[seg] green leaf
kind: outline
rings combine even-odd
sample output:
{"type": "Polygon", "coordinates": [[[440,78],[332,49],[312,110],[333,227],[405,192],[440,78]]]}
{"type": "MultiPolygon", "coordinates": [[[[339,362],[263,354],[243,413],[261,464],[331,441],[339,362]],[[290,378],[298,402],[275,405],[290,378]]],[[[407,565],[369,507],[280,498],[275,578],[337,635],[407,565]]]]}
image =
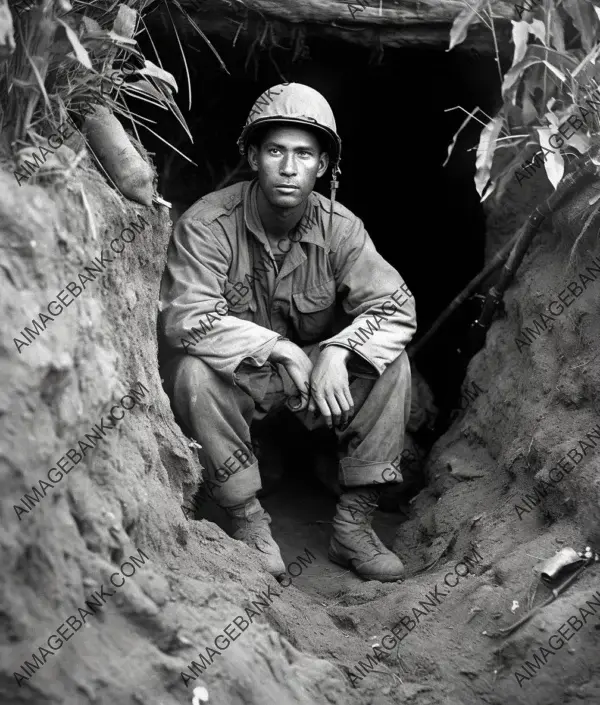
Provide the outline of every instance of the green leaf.
{"type": "MultiPolygon", "coordinates": [[[[496,147],[496,140],[503,125],[503,116],[497,114],[484,128],[480,136],[479,144],[477,150],[476,164],[475,185],[478,193],[481,197],[484,189],[489,180],[491,168],[496,147]]],[[[489,189],[482,200],[492,193],[489,189]]]]}
{"type": "Polygon", "coordinates": [[[150,76],[164,82],[171,87],[172,87],[175,92],[178,92],[178,87],[175,79],[172,74],[161,68],[146,58],[144,68],[137,70],[137,73],[144,75],[150,76]]]}
{"type": "Polygon", "coordinates": [[[136,10],[123,4],[120,4],[116,17],[113,24],[113,31],[117,36],[133,37],[138,16],[136,10]]]}
{"type": "Polygon", "coordinates": [[[594,72],[594,68],[595,62],[600,52],[600,44],[598,44],[587,54],[579,64],[571,73],[572,77],[576,78],[581,71],[589,64],[591,64],[591,70],[588,72],[593,76],[594,72]]]}
{"type": "MultiPolygon", "coordinates": [[[[538,58],[533,51],[536,47],[530,45],[527,57],[521,61],[510,69],[505,75],[501,90],[505,102],[510,102],[514,105],[516,101],[517,83],[527,69],[537,64],[542,63],[548,67],[560,80],[566,83],[566,77],[559,69],[544,58],[538,58]]],[[[537,48],[544,51],[542,47],[537,48]]]]}
{"type": "Polygon", "coordinates": [[[169,88],[159,84],[159,88],[153,85],[149,81],[144,80],[125,84],[122,89],[125,93],[134,97],[141,98],[140,94],[148,99],[153,98],[155,103],[171,111],[185,131],[192,143],[194,142],[193,137],[185,120],[172,95],[169,88]]]}
{"type": "Polygon", "coordinates": [[[478,16],[481,9],[489,0],[478,0],[461,11],[455,18],[450,33],[450,37],[449,50],[450,50],[465,40],[469,26],[480,20],[478,16]]]}
{"type": "Polygon", "coordinates": [[[548,128],[541,127],[536,129],[538,133],[540,145],[552,153],[546,155],[544,162],[545,170],[549,180],[555,189],[561,180],[564,173],[564,160],[559,150],[550,145],[549,140],[553,132],[548,128]]]}
{"type": "Polygon", "coordinates": [[[580,0],[563,0],[563,6],[571,18],[575,27],[579,32],[581,36],[581,40],[584,50],[587,52],[591,51],[595,43],[597,23],[597,19],[593,10],[593,6],[588,2],[580,0]]]}
{"type": "Polygon", "coordinates": [[[167,107],[163,104],[166,102],[165,95],[147,80],[140,80],[133,82],[125,83],[122,88],[122,91],[127,94],[135,97],[140,93],[150,98],[153,98],[155,103],[163,107],[167,107]]]}
{"type": "Polygon", "coordinates": [[[518,22],[512,21],[512,39],[515,46],[512,63],[511,67],[516,65],[521,61],[522,61],[526,53],[529,33],[529,26],[527,22],[522,21],[518,22]]]}
{"type": "Polygon", "coordinates": [[[442,166],[445,167],[448,162],[450,158],[457,141],[457,139],[460,133],[466,126],[480,108],[476,106],[472,112],[467,114],[467,116],[454,135],[448,149],[447,157],[442,166]]]}
{"type": "Polygon", "coordinates": [[[79,39],[71,27],[58,17],[56,17],[56,21],[63,26],[66,32],[68,40],[73,48],[77,60],[84,66],[90,70],[92,70],[92,64],[87,51],[82,45],[79,39]]]}
{"type": "Polygon", "coordinates": [[[85,39],[109,40],[120,46],[124,45],[123,48],[127,48],[131,51],[133,46],[138,42],[134,39],[119,35],[112,30],[108,31],[101,30],[103,31],[93,31],[88,33],[85,39]]]}
{"type": "Polygon", "coordinates": [[[532,100],[530,92],[528,90],[524,90],[522,96],[522,109],[523,125],[529,125],[539,118],[534,101],[532,100]]]}
{"type": "Polygon", "coordinates": [[[551,12],[551,19],[550,17],[551,25],[550,35],[554,45],[559,52],[565,52],[564,27],[562,19],[557,11],[551,12]]]}
{"type": "Polygon", "coordinates": [[[99,24],[96,20],[86,15],[82,16],[82,22],[85,28],[86,33],[97,32],[102,32],[101,26],[99,24]]]}
{"type": "Polygon", "coordinates": [[[565,137],[566,144],[572,146],[581,154],[587,153],[591,145],[591,139],[589,135],[590,129],[585,121],[581,118],[578,107],[577,105],[570,105],[567,110],[560,112],[561,123],[573,115],[583,121],[583,125],[579,129],[574,131],[572,135],[568,139],[565,137]]]}
{"type": "Polygon", "coordinates": [[[544,46],[547,46],[546,39],[546,30],[545,26],[543,22],[537,19],[533,19],[530,23],[526,23],[529,33],[533,34],[544,46]]]}
{"type": "Polygon", "coordinates": [[[501,90],[502,95],[505,100],[505,102],[512,99],[512,103],[514,106],[516,99],[516,85],[518,81],[522,76],[526,69],[538,63],[540,63],[541,59],[530,55],[520,61],[509,69],[505,74],[501,90]]]}
{"type": "Polygon", "coordinates": [[[230,76],[230,73],[217,51],[213,45],[205,34],[190,15],[186,11],[178,0],[174,0],[174,3],[183,14],[191,25],[207,44],[209,48],[218,60],[222,69],[230,76]]]}
{"type": "Polygon", "coordinates": [[[570,145],[577,149],[580,154],[583,154],[588,152],[591,146],[591,138],[587,135],[581,132],[578,132],[571,136],[567,142],[570,145]]]}
{"type": "Polygon", "coordinates": [[[561,122],[558,116],[554,114],[551,110],[547,111],[544,116],[546,118],[547,124],[553,127],[557,132],[561,122]]]}
{"type": "Polygon", "coordinates": [[[542,63],[548,67],[563,83],[567,82],[566,76],[559,69],[546,59],[542,59],[542,63]]]}

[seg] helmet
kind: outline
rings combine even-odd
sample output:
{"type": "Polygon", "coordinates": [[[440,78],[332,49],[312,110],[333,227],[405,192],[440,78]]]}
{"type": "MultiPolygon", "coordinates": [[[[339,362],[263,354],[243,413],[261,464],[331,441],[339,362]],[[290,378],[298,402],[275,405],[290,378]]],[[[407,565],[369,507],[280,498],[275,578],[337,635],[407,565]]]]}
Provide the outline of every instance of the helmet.
{"type": "Polygon", "coordinates": [[[337,133],[335,120],[332,109],[326,100],[319,92],[308,86],[297,83],[283,83],[275,86],[264,92],[256,101],[250,113],[237,143],[241,154],[245,156],[251,135],[257,127],[271,123],[275,124],[280,123],[295,125],[306,125],[317,130],[325,136],[331,148],[334,176],[339,170],[339,163],[341,155],[341,139],[337,133]]]}

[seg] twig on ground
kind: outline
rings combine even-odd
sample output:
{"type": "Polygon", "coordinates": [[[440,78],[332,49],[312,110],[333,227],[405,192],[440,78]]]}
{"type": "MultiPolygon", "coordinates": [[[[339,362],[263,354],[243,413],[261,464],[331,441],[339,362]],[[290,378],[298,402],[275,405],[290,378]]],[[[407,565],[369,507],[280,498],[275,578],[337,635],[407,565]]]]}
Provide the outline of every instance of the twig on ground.
{"type": "Polygon", "coordinates": [[[451,550],[456,542],[459,532],[458,527],[454,532],[447,545],[443,550],[438,557],[424,567],[414,573],[410,577],[421,574],[430,570],[451,550]]]}

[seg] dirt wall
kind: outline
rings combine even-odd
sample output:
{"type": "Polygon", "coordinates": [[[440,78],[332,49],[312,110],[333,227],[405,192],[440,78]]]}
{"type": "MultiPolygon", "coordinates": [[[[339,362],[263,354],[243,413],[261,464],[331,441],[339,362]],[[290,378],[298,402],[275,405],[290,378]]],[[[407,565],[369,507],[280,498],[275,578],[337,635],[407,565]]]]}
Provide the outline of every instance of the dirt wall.
{"type": "MultiPolygon", "coordinates": [[[[155,325],[160,277],[171,227],[167,210],[127,205],[95,171],[85,168],[55,186],[17,185],[12,174],[0,173],[0,221],[2,232],[2,339],[0,374],[2,505],[2,620],[0,701],[10,703],[161,704],[191,702],[194,687],[206,686],[212,704],[348,703],[543,704],[598,701],[598,610],[554,652],[540,655],[549,638],[590,603],[599,587],[597,566],[589,569],[567,592],[508,637],[496,634],[526,612],[542,561],[567,544],[579,548],[598,542],[597,401],[598,282],[592,280],[551,323],[551,328],[522,348],[514,340],[572,282],[597,246],[598,223],[579,241],[571,270],[567,268],[569,253],[582,228],[578,214],[591,189],[578,188],[578,196],[542,228],[505,299],[507,308],[490,329],[486,347],[471,362],[464,385],[484,389],[434,448],[426,470],[430,484],[411,504],[409,516],[396,533],[394,548],[407,564],[409,576],[402,584],[364,583],[327,562],[323,520],[331,506],[309,520],[306,507],[295,507],[310,527],[305,546],[284,549],[291,578],[285,588],[258,570],[252,552],[209,521],[187,521],[179,505],[189,501],[201,475],[198,461],[175,423],[157,374],[155,325]],[[423,625],[406,632],[394,654],[357,678],[358,664],[387,629],[414,612],[408,611],[441,585],[438,604],[423,625]],[[442,583],[473,550],[481,557],[471,571],[448,590],[442,583]],[[516,678],[536,652],[543,661],[530,678],[516,678]],[[572,458],[570,472],[549,479],[549,469],[572,458]],[[47,304],[58,299],[66,306],[51,319],[47,304]],[[92,282],[78,278],[88,265],[92,282]]],[[[550,594],[543,585],[537,592],[536,603],[550,594]]],[[[491,227],[490,240],[508,237],[491,227]]]]}
{"type": "MultiPolygon", "coordinates": [[[[257,570],[251,551],[208,522],[188,522],[179,505],[189,500],[200,479],[200,464],[176,425],[159,379],[156,357],[156,319],[160,278],[171,228],[166,207],[145,208],[123,200],[95,171],[86,168],[45,188],[30,182],[19,187],[11,173],[0,173],[0,215],[2,267],[0,394],[2,506],[0,540],[2,548],[2,623],[0,701],[4,703],[109,704],[160,704],[191,702],[193,687],[206,684],[212,703],[348,702],[341,674],[324,661],[304,656],[267,624],[254,625],[200,677],[185,685],[180,673],[242,609],[242,605],[278,583],[257,570]]],[[[276,619],[281,606],[273,603],[268,619],[276,619]]]]}
{"type": "MultiPolygon", "coordinates": [[[[598,564],[589,568],[575,584],[511,635],[497,634],[552,594],[547,587],[538,584],[540,563],[568,544],[578,550],[600,548],[600,421],[597,397],[600,374],[598,364],[600,272],[599,218],[594,219],[582,237],[585,211],[599,184],[581,181],[551,219],[544,222],[505,297],[505,305],[488,333],[486,347],[470,362],[464,387],[476,384],[485,390],[434,447],[427,469],[430,485],[415,501],[415,518],[398,533],[396,546],[417,545],[426,536],[436,548],[455,542],[450,559],[474,541],[489,565],[472,587],[462,619],[451,625],[453,639],[467,650],[476,644],[475,662],[448,691],[461,693],[461,702],[484,702],[550,705],[571,702],[596,703],[600,689],[597,654],[600,641],[599,607],[583,624],[580,610],[600,587],[598,564]],[[577,628],[553,651],[548,639],[570,619],[577,628]]],[[[495,252],[551,189],[541,172],[532,183],[512,190],[502,207],[489,215],[488,254],[495,252]]]]}

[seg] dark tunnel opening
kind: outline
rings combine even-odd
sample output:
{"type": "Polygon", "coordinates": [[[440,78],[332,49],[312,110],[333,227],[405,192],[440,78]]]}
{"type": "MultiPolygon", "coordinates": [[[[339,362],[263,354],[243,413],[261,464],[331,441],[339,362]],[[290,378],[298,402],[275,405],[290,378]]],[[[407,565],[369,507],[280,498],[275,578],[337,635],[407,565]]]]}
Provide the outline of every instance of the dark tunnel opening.
{"type": "MultiPolygon", "coordinates": [[[[161,58],[166,69],[173,72],[179,84],[178,103],[196,140],[192,146],[173,118],[157,115],[158,125],[154,128],[199,165],[194,167],[156,140],[156,160],[159,171],[159,193],[173,204],[173,220],[204,194],[252,176],[235,143],[254,101],[266,88],[284,81],[305,83],[321,92],[332,106],[343,146],[338,200],[363,220],[379,252],[401,273],[417,301],[418,340],[458,293],[484,266],[485,218],[474,184],[475,152],[482,124],[473,120],[461,133],[446,167],[449,143],[467,116],[464,110],[443,111],[459,106],[470,112],[478,105],[488,115],[493,114],[498,76],[494,58],[477,56],[464,52],[412,48],[387,50],[374,61],[372,50],[336,40],[314,38],[299,51],[276,47],[257,55],[241,35],[235,44],[218,36],[208,35],[230,72],[227,76],[201,39],[188,37],[184,43],[191,74],[193,106],[189,112],[186,79],[175,38],[161,37],[161,45],[171,49],[161,58]]],[[[468,327],[478,314],[478,301],[472,298],[452,317],[413,361],[432,389],[441,415],[435,430],[424,439],[427,447],[446,429],[450,411],[456,407],[466,366],[464,343],[468,327]]],[[[317,184],[317,190],[329,197],[329,171],[317,184]]],[[[141,46],[151,56],[151,46],[141,46]]]]}

